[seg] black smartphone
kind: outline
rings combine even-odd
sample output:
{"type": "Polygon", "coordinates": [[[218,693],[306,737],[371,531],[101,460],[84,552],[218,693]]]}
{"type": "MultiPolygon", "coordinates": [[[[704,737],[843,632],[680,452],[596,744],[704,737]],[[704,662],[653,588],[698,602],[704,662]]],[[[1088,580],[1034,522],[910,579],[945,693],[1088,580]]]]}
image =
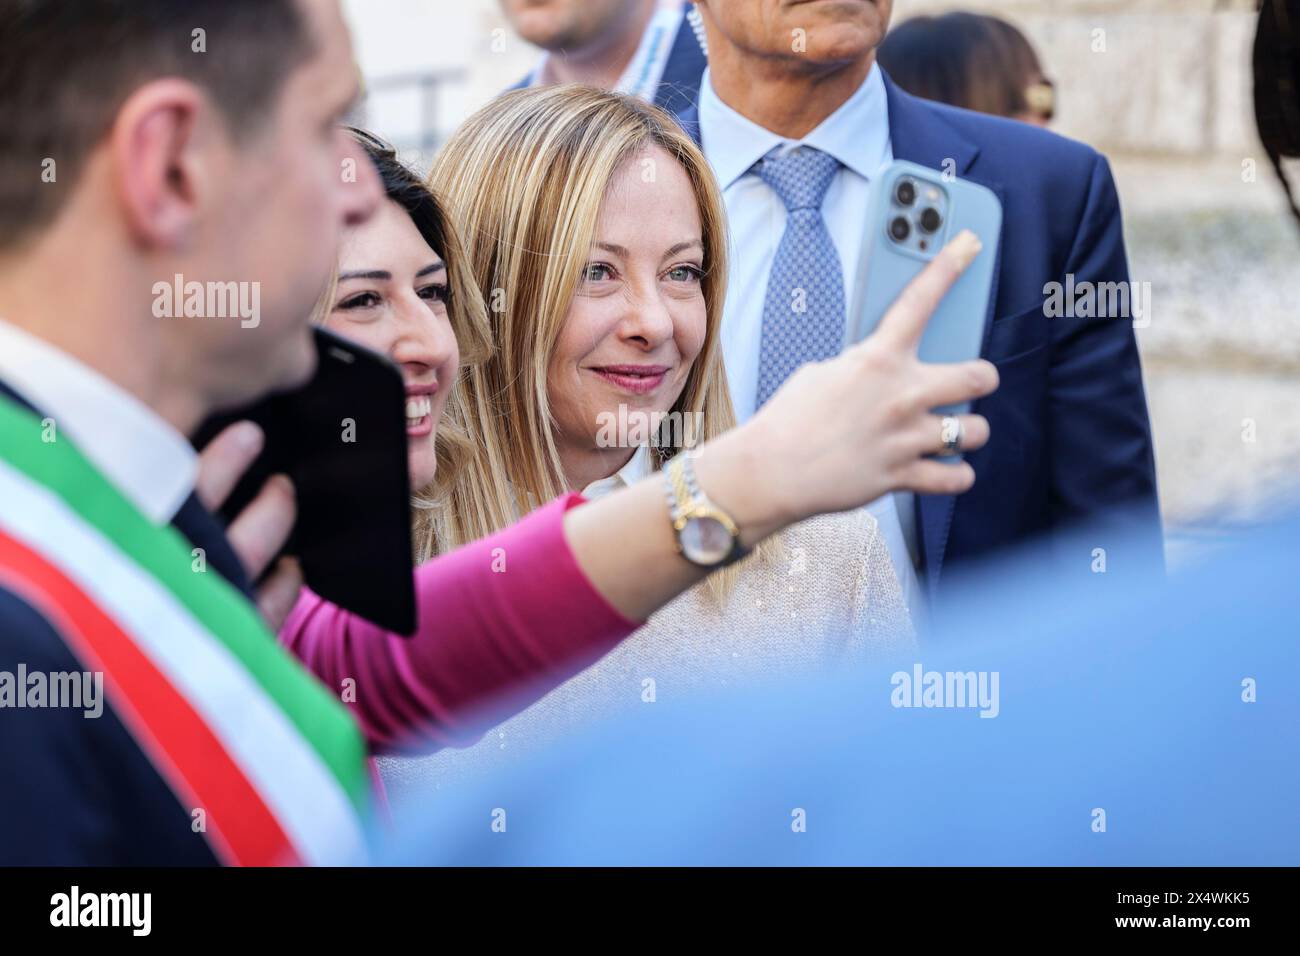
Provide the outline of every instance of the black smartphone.
{"type": "Polygon", "coordinates": [[[317,372],[305,387],[269,397],[248,408],[223,413],[202,423],[192,442],[200,450],[228,425],[244,419],[257,423],[266,435],[263,451],[218,512],[227,524],[250,503],[270,476],[281,473],[293,480],[297,498],[297,521],[282,553],[299,558],[307,585],[321,597],[388,630],[407,636],[415,632],[416,621],[404,385],[399,368],[385,357],[318,327],[314,332],[318,358],[317,372]]]}

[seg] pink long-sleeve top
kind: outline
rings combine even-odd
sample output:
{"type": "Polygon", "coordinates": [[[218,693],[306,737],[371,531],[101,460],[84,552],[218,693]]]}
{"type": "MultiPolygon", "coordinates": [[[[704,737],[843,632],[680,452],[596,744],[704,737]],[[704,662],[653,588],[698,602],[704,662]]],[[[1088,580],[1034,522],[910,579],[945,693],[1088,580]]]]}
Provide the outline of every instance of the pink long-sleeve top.
{"type": "Polygon", "coordinates": [[[552,502],[505,530],[430,561],[415,570],[419,628],[412,638],[386,631],[306,590],[288,617],[279,637],[325,685],[342,691],[352,678],[356,694],[342,695],[366,735],[372,752],[417,752],[470,744],[505,714],[485,707],[508,699],[508,713],[522,709],[602,656],[641,624],[625,618],[603,598],[580,569],[563,533],[563,515],[585,499],[571,493],[552,502]]]}

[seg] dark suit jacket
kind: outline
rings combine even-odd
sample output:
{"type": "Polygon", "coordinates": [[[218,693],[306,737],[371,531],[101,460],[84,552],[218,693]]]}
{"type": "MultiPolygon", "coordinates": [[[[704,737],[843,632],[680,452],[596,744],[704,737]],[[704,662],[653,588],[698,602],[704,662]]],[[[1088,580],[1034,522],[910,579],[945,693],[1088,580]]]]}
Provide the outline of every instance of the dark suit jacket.
{"type": "MultiPolygon", "coordinates": [[[[1089,147],[1030,125],[921,100],[900,89],[885,75],[892,155],[990,187],[1000,198],[1004,211],[993,293],[986,316],[982,355],[996,365],[1002,378],[998,392],[975,405],[992,425],[989,445],[967,456],[978,476],[974,489],[961,496],[917,496],[917,522],[929,595],[935,600],[944,567],[1086,521],[1094,530],[1095,548],[1104,549],[1107,573],[1163,562],[1152,443],[1139,358],[1131,321],[1124,318],[1049,318],[1044,314],[1048,282],[1126,282],[1129,278],[1117,193],[1105,158],[1089,147]]],[[[1093,572],[1098,556],[1073,544],[1059,557],[1073,567],[1093,572]]],[[[683,126],[699,140],[698,109],[694,103],[676,114],[683,126]]]]}
{"type": "MultiPolygon", "coordinates": [[[[0,865],[214,865],[217,860],[203,836],[192,831],[189,813],[123,723],[114,706],[106,701],[100,718],[87,720],[76,709],[0,709],[0,763],[8,769],[9,783],[0,787],[0,865]]],[[[73,654],[58,628],[20,595],[0,585],[0,671],[15,673],[21,663],[29,672],[79,672],[90,668],[73,654]]],[[[192,493],[171,523],[195,545],[204,548],[210,565],[252,598],[249,582],[219,523],[212,517],[192,493]]],[[[0,397],[41,414],[24,399],[0,381],[0,397]]]]}

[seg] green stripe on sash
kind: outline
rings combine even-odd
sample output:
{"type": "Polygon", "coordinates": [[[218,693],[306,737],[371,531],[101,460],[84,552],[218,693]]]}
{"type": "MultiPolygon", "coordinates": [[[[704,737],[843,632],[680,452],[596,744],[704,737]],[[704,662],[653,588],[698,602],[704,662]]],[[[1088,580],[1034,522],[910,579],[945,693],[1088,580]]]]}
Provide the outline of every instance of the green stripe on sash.
{"type": "Polygon", "coordinates": [[[116,549],[165,587],[243,666],[278,705],[338,781],[359,814],[367,809],[370,792],[365,766],[365,746],[360,731],[345,707],[277,642],[246,597],[214,571],[194,572],[190,543],[172,526],[161,528],[151,523],[67,440],[44,441],[42,421],[0,395],[0,458],[61,498],[67,506],[114,544],[116,549]]]}

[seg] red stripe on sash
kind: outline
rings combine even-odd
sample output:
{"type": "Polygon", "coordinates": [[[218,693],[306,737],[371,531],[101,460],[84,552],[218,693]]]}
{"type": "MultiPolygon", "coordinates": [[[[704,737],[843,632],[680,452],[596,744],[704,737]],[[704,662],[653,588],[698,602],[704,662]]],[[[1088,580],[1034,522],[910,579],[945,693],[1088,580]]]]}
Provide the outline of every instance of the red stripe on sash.
{"type": "Polygon", "coordinates": [[[221,862],[242,865],[300,864],[300,860],[278,820],[202,718],[123,629],[58,568],[20,542],[0,531],[0,582],[53,622],[83,664],[105,673],[105,685],[116,713],[185,808],[203,808],[207,816],[205,837],[221,862]]]}

